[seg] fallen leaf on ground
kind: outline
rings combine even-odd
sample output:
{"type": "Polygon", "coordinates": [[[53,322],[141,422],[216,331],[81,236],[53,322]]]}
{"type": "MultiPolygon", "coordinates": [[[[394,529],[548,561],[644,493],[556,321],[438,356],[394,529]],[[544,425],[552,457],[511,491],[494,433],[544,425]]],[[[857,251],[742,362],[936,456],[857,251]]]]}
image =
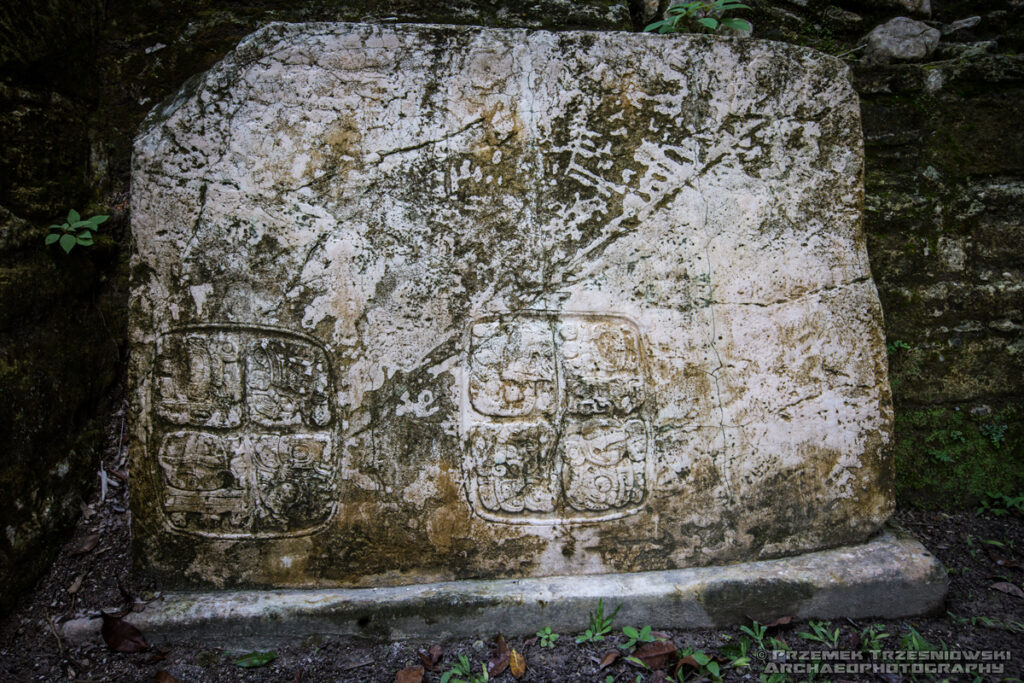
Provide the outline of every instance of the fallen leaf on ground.
{"type": "Polygon", "coordinates": [[[254,668],[263,666],[275,660],[278,656],[275,652],[269,651],[255,651],[245,655],[233,663],[240,668],[254,668]]]}
{"type": "Polygon", "coordinates": [[[80,574],[67,589],[68,593],[73,595],[79,591],[81,587],[84,578],[84,574],[80,574]]]}
{"type": "Polygon", "coordinates": [[[487,669],[489,676],[497,676],[504,672],[508,667],[510,659],[510,649],[503,636],[499,633],[496,639],[496,649],[494,654],[488,662],[487,669]]]}
{"type": "Polygon", "coordinates": [[[169,649],[159,648],[150,656],[146,658],[145,663],[147,664],[151,664],[167,659],[169,655],[170,651],[169,649]]]}
{"type": "Polygon", "coordinates": [[[792,621],[793,617],[791,616],[784,616],[779,618],[774,621],[761,625],[765,628],[770,628],[778,626],[788,625],[792,621]]]}
{"type": "Polygon", "coordinates": [[[509,664],[509,669],[514,678],[519,679],[524,675],[526,667],[526,662],[524,657],[514,649],[510,651],[509,664]]]}
{"type": "Polygon", "coordinates": [[[663,666],[670,655],[675,653],[677,649],[675,645],[672,641],[657,641],[655,642],[647,643],[638,649],[633,656],[645,663],[649,668],[657,669],[663,666]]]}
{"type": "Polygon", "coordinates": [[[112,650],[119,652],[130,653],[140,652],[150,649],[140,631],[131,624],[119,617],[101,613],[103,621],[101,632],[103,639],[112,650]]]}
{"type": "Polygon", "coordinates": [[[157,672],[154,678],[154,683],[178,683],[176,678],[166,671],[162,670],[157,672]]]}
{"type": "Polygon", "coordinates": [[[84,554],[90,552],[97,545],[101,535],[97,533],[93,533],[82,537],[77,541],[73,543],[69,550],[69,554],[72,556],[84,554]]]}
{"type": "Polygon", "coordinates": [[[618,650],[611,650],[606,652],[600,661],[599,665],[599,669],[602,670],[609,666],[619,657],[620,653],[618,650]]]}
{"type": "Polygon", "coordinates": [[[671,636],[669,633],[660,631],[652,631],[649,635],[656,640],[670,640],[671,636]]]}
{"type": "Polygon", "coordinates": [[[428,671],[435,672],[439,670],[438,662],[440,661],[443,651],[440,645],[432,645],[428,652],[418,651],[417,653],[424,667],[428,671]]]}
{"type": "Polygon", "coordinates": [[[1008,582],[1003,581],[991,585],[990,588],[1010,595],[1019,598],[1024,598],[1024,591],[1020,587],[1008,582]]]}
{"type": "Polygon", "coordinates": [[[424,666],[413,666],[400,670],[396,676],[395,683],[421,683],[424,675],[424,666]]]}

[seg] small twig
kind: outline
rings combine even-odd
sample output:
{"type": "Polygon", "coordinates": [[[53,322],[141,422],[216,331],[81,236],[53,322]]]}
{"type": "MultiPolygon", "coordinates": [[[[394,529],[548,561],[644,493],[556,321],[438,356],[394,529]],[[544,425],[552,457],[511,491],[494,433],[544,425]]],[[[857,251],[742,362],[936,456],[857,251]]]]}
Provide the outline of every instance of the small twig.
{"type": "Polygon", "coordinates": [[[372,664],[374,660],[368,659],[363,661],[349,664],[342,666],[340,670],[345,671],[356,669],[372,664]]]}
{"type": "Polygon", "coordinates": [[[49,613],[47,611],[46,616],[47,621],[54,636],[57,641],[59,648],[62,661],[67,659],[65,648],[62,639],[56,629],[53,621],[49,613]]]}
{"type": "Polygon", "coordinates": [[[868,43],[866,43],[849,50],[836,56],[837,58],[841,58],[860,50],[866,47],[868,43]]]}

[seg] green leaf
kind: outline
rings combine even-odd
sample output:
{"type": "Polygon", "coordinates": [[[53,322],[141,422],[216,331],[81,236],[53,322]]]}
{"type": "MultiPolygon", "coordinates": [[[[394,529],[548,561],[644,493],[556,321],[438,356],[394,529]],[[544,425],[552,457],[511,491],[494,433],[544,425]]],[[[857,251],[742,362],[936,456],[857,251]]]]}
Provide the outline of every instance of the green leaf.
{"type": "Polygon", "coordinates": [[[269,651],[264,652],[258,651],[254,651],[235,661],[235,665],[242,668],[254,668],[263,666],[275,660],[278,656],[275,652],[269,651]]]}
{"type": "Polygon", "coordinates": [[[45,239],[45,245],[51,245],[55,243],[60,239],[60,235],[56,233],[52,233],[47,235],[45,239]]]}
{"type": "Polygon", "coordinates": [[[720,21],[722,25],[735,30],[744,31],[752,31],[752,25],[747,20],[732,18],[724,18],[720,21]]]}
{"type": "Polygon", "coordinates": [[[732,666],[737,667],[746,667],[750,665],[750,658],[747,656],[743,656],[738,658],[737,658],[731,662],[732,666]]]}
{"type": "Polygon", "coordinates": [[[440,683],[449,683],[449,681],[455,672],[450,670],[442,674],[441,678],[440,683]]]}
{"type": "Polygon", "coordinates": [[[90,246],[94,243],[91,234],[86,234],[84,235],[79,235],[76,239],[78,244],[86,246],[90,246]]]}
{"type": "Polygon", "coordinates": [[[639,638],[639,633],[636,628],[629,626],[623,627],[623,633],[629,637],[635,639],[639,638]]]}
{"type": "Polygon", "coordinates": [[[75,209],[70,209],[67,218],[68,223],[74,223],[82,219],[80,215],[75,209]]]}
{"type": "Polygon", "coordinates": [[[716,29],[719,23],[716,19],[708,17],[704,17],[697,20],[697,24],[698,23],[712,30],[716,29]]]}
{"type": "Polygon", "coordinates": [[[707,666],[710,661],[711,661],[710,657],[703,652],[699,651],[692,654],[693,659],[701,666],[707,666]]]}
{"type": "Polygon", "coordinates": [[[633,656],[625,657],[625,661],[645,669],[649,669],[648,665],[637,657],[633,656]]]}
{"type": "Polygon", "coordinates": [[[50,231],[51,230],[64,230],[68,228],[68,224],[66,222],[65,224],[59,225],[56,224],[49,226],[50,231]]]}
{"type": "Polygon", "coordinates": [[[71,249],[73,248],[77,241],[75,236],[70,234],[64,234],[59,238],[59,243],[66,253],[70,253],[71,249]]]}
{"type": "Polygon", "coordinates": [[[87,221],[95,225],[99,225],[109,219],[109,215],[97,215],[92,217],[87,221]]]}
{"type": "Polygon", "coordinates": [[[709,661],[706,665],[707,670],[715,676],[719,676],[720,672],[719,666],[717,662],[713,661],[709,661]]]}

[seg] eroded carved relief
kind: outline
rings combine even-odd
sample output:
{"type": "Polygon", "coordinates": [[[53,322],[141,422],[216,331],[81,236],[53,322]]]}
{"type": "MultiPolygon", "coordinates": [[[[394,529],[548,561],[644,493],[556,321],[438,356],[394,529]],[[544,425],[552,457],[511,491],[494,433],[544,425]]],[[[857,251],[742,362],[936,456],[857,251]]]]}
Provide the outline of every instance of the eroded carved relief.
{"type": "Polygon", "coordinates": [[[154,402],[157,406],[153,437],[164,491],[163,505],[167,522],[175,530],[210,536],[267,537],[308,533],[327,522],[334,510],[337,466],[330,433],[332,381],[326,354],[315,341],[289,332],[245,326],[202,326],[168,333],[158,340],[154,402]]]}
{"type": "Polygon", "coordinates": [[[482,323],[472,326],[471,358],[470,363],[473,369],[469,383],[469,396],[475,410],[484,415],[500,417],[523,417],[535,414],[548,413],[554,408],[556,389],[554,342],[550,322],[542,319],[524,321],[511,329],[499,322],[482,323]]]}
{"type": "Polygon", "coordinates": [[[470,328],[464,417],[468,448],[465,470],[472,504],[479,515],[498,522],[551,523],[608,519],[636,512],[646,496],[648,479],[649,421],[644,413],[646,376],[642,338],[636,325],[623,316],[531,312],[510,317],[477,320],[470,328]]]}

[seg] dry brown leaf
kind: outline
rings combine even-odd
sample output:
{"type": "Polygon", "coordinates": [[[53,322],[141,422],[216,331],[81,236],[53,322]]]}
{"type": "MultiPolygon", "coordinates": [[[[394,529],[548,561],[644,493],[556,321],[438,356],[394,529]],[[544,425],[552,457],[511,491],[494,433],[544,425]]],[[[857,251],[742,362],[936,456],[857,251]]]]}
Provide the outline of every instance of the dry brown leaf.
{"type": "Polygon", "coordinates": [[[105,643],[114,651],[129,653],[141,652],[150,649],[141,633],[137,628],[119,617],[102,613],[103,622],[101,632],[105,643]]]}
{"type": "Polygon", "coordinates": [[[1015,597],[1024,599],[1024,591],[1018,585],[1003,581],[991,585],[990,588],[1010,595],[1015,597]]]}
{"type": "Polygon", "coordinates": [[[488,675],[492,677],[500,675],[508,668],[510,660],[510,649],[503,636],[499,633],[496,639],[496,649],[494,654],[487,664],[488,675]]]}
{"type": "Polygon", "coordinates": [[[655,642],[647,643],[638,649],[633,656],[639,659],[652,669],[657,669],[663,667],[669,656],[675,653],[677,649],[675,645],[672,641],[657,641],[655,642]]]}
{"type": "Polygon", "coordinates": [[[101,534],[94,533],[84,536],[74,543],[72,545],[69,550],[69,554],[72,556],[88,553],[97,545],[101,534]]]}
{"type": "Polygon", "coordinates": [[[780,626],[787,625],[792,622],[793,616],[784,616],[779,618],[772,622],[761,625],[765,628],[770,628],[780,626]]]}
{"type": "Polygon", "coordinates": [[[424,667],[428,671],[435,672],[439,670],[439,662],[443,654],[443,648],[439,645],[435,644],[429,648],[429,652],[418,651],[418,655],[424,667]]]}
{"type": "Polygon", "coordinates": [[[396,676],[395,683],[421,683],[424,675],[424,666],[412,666],[399,671],[396,676]]]}
{"type": "Polygon", "coordinates": [[[178,683],[176,678],[174,678],[171,674],[164,670],[161,670],[156,673],[154,677],[154,683],[178,683]]]}
{"type": "Polygon", "coordinates": [[[509,669],[514,678],[519,679],[525,674],[526,666],[526,662],[524,657],[514,649],[512,649],[509,658],[509,669]]]}
{"type": "Polygon", "coordinates": [[[151,655],[145,659],[145,664],[151,664],[167,659],[170,653],[170,649],[160,648],[151,655]]]}
{"type": "Polygon", "coordinates": [[[67,592],[73,595],[77,593],[80,589],[84,578],[84,574],[77,575],[77,577],[67,589],[67,592]]]}
{"type": "Polygon", "coordinates": [[[606,652],[600,661],[599,665],[599,669],[602,670],[609,666],[619,657],[620,653],[618,650],[611,650],[606,652]]]}

